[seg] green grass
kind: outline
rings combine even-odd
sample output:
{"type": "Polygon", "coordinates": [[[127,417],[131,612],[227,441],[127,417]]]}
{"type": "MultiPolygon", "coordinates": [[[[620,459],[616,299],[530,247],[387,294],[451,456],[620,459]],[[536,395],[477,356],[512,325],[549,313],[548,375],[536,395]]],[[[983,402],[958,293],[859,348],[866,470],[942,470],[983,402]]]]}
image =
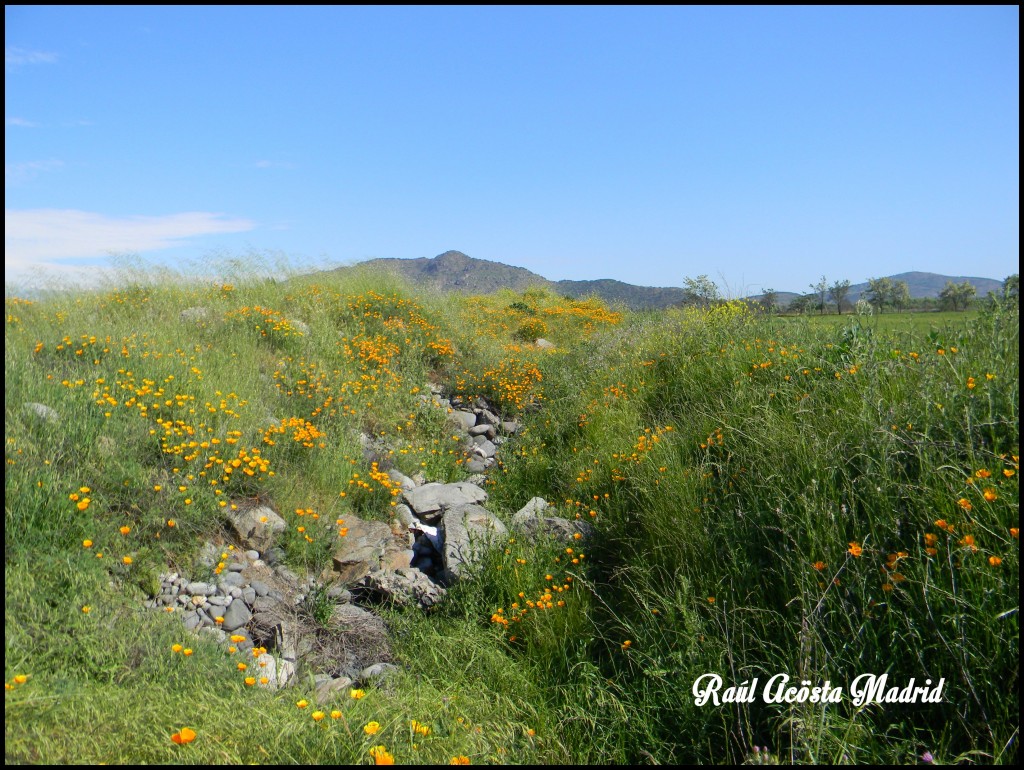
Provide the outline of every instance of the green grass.
{"type": "Polygon", "coordinates": [[[1018,544],[1019,352],[1017,306],[972,313],[790,318],[760,318],[738,305],[624,315],[538,291],[470,298],[418,294],[392,277],[352,271],[323,276],[215,285],[141,276],[129,287],[5,303],[5,607],[6,749],[9,762],[364,762],[381,743],[401,762],[442,762],[464,755],[476,763],[740,762],[768,757],[773,761],[911,763],[928,750],[940,761],[1013,762],[1019,716],[1018,544]],[[389,441],[397,468],[443,481],[465,478],[444,414],[418,400],[430,382],[493,399],[506,417],[518,414],[525,426],[488,477],[489,509],[507,518],[535,495],[597,526],[594,540],[529,544],[512,536],[432,613],[389,613],[401,675],[318,723],[295,703],[313,693],[310,675],[282,693],[249,688],[225,649],[187,633],[177,619],[141,609],[158,573],[170,567],[190,571],[201,542],[224,533],[224,509],[247,495],[272,500],[290,524],[284,543],[291,566],[317,574],[329,564],[336,517],[390,518],[393,490],[361,456],[359,431],[389,441]],[[894,683],[945,677],[944,703],[870,706],[756,703],[697,708],[690,692],[695,678],[717,672],[730,684],[779,674],[846,687],[859,673],[887,673],[894,683]],[[55,425],[23,410],[23,402],[43,402],[61,413],[55,425]],[[177,747],[168,736],[186,725],[199,733],[194,743],[177,747]],[[523,342],[540,332],[558,346],[547,353],[523,342]],[[208,307],[205,319],[182,321],[182,309],[208,307]],[[412,719],[431,726],[430,736],[415,736],[412,719]],[[170,652],[175,642],[195,649],[189,658],[170,652]],[[372,737],[362,730],[371,719],[382,726],[372,737]]]}

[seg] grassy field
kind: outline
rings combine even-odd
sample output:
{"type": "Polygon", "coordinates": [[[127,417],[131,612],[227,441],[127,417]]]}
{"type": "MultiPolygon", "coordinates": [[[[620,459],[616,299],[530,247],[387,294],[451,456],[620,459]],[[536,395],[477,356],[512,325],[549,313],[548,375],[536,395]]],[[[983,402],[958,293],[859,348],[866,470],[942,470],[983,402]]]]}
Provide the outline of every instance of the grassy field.
{"type": "Polygon", "coordinates": [[[1019,729],[1018,311],[1014,305],[972,314],[789,319],[761,317],[741,305],[630,314],[541,292],[453,298],[420,293],[388,277],[353,270],[315,277],[211,284],[164,278],[103,291],[5,302],[5,747],[8,762],[361,763],[392,759],[399,763],[920,762],[1014,763],[1019,729]],[[597,527],[589,541],[527,545],[511,537],[433,613],[389,611],[400,672],[390,685],[340,703],[315,720],[310,676],[282,692],[249,687],[224,647],[186,633],[178,618],[142,609],[160,571],[191,568],[203,541],[224,532],[224,509],[245,496],[269,498],[290,523],[284,544],[290,566],[316,574],[329,564],[335,519],[351,513],[387,521],[394,498],[389,483],[361,459],[360,429],[389,441],[397,468],[441,481],[466,477],[444,419],[417,399],[429,383],[491,399],[525,426],[488,475],[489,508],[506,520],[534,495],[597,527]],[[849,686],[861,674],[887,674],[891,685],[945,679],[941,702],[854,705],[849,686]],[[844,689],[840,703],[765,703],[760,689],[775,674],[844,689]],[[728,685],[760,680],[753,702],[695,706],[692,685],[711,672],[728,685]],[[53,423],[22,406],[44,403],[60,415],[53,423]],[[170,736],[187,726],[197,738],[180,746],[170,736]],[[527,343],[540,335],[557,344],[551,352],[527,343]]]}

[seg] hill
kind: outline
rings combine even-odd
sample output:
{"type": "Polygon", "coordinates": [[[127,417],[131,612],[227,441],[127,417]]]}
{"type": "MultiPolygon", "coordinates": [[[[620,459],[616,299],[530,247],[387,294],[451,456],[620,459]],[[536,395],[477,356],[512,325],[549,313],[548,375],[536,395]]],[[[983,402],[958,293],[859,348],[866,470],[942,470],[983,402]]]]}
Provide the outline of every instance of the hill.
{"type": "MultiPolygon", "coordinates": [[[[635,285],[612,279],[552,281],[527,269],[493,261],[473,258],[459,251],[449,250],[435,257],[410,259],[384,258],[369,260],[361,265],[383,268],[401,275],[417,285],[426,285],[438,290],[485,294],[505,288],[520,292],[533,287],[546,288],[566,297],[577,298],[595,295],[607,302],[620,303],[633,310],[662,309],[683,303],[686,298],[685,290],[677,287],[654,287],[635,285]]],[[[892,281],[906,281],[912,298],[937,298],[948,281],[959,284],[965,280],[975,286],[979,297],[983,297],[990,291],[1000,291],[1002,281],[980,277],[951,276],[927,272],[913,271],[889,276],[892,281]]],[[[855,302],[868,288],[868,282],[851,285],[848,302],[855,302]]],[[[804,293],[778,291],[777,304],[783,307],[804,293]]],[[[760,301],[762,294],[746,297],[750,301],[760,301]]]]}

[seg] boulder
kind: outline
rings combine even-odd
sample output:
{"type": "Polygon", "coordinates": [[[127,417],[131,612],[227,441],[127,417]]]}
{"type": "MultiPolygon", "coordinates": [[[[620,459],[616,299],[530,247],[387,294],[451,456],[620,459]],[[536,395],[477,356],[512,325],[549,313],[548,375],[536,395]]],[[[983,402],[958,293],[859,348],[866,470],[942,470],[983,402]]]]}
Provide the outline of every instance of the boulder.
{"type": "Polygon", "coordinates": [[[456,410],[449,415],[448,420],[458,430],[464,433],[476,425],[476,415],[472,412],[460,410],[456,410]]]}
{"type": "Polygon", "coordinates": [[[545,512],[551,507],[542,498],[534,497],[523,508],[512,517],[512,527],[531,539],[536,539],[542,535],[546,534],[561,540],[567,540],[573,538],[578,533],[585,538],[593,534],[593,526],[588,522],[580,520],[571,520],[555,516],[546,516],[545,512]]]}
{"type": "Polygon", "coordinates": [[[486,501],[488,493],[475,485],[464,482],[449,484],[429,483],[404,493],[403,497],[418,518],[431,523],[439,519],[443,511],[454,506],[480,503],[486,501]]]}
{"type": "Polygon", "coordinates": [[[286,522],[275,512],[266,506],[247,507],[240,506],[234,510],[228,510],[227,514],[230,522],[246,549],[253,549],[262,552],[270,548],[277,536],[286,529],[286,522]]]}
{"type": "Polygon", "coordinates": [[[356,598],[362,601],[376,603],[387,603],[402,607],[416,605],[426,609],[438,604],[445,594],[445,589],[433,581],[425,574],[418,569],[407,567],[394,570],[382,570],[373,572],[363,578],[359,586],[353,591],[356,598]]]}
{"type": "Polygon", "coordinates": [[[443,544],[444,573],[446,581],[457,578],[463,573],[466,566],[478,560],[483,553],[492,545],[505,539],[507,535],[507,528],[496,516],[479,505],[468,504],[452,507],[444,512],[441,525],[443,544]]]}
{"type": "Polygon", "coordinates": [[[333,555],[333,564],[341,582],[346,584],[357,581],[371,571],[380,567],[380,561],[394,540],[391,528],[383,522],[365,521],[350,515],[344,518],[347,534],[340,541],[333,555]]]}

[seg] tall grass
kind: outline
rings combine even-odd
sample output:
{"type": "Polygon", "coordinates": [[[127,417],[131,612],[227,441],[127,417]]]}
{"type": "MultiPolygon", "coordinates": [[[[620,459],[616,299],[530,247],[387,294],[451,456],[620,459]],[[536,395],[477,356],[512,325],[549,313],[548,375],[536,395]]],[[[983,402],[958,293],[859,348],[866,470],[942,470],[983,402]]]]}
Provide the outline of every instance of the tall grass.
{"type": "Polygon", "coordinates": [[[328,275],[208,282],[139,275],[128,286],[5,304],[6,753],[16,761],[360,762],[380,743],[401,761],[442,762],[463,754],[476,762],[910,762],[927,750],[939,761],[1013,761],[1018,720],[1018,328],[1016,307],[995,307],[968,324],[905,328],[850,317],[837,327],[754,316],[741,305],[629,315],[538,291],[467,298],[415,291],[391,276],[350,270],[328,275]],[[531,543],[512,533],[432,615],[400,611],[388,615],[403,672],[391,685],[341,705],[339,719],[316,722],[295,701],[311,696],[311,679],[278,694],[247,687],[224,648],[187,635],[177,619],[139,609],[161,569],[191,570],[202,541],[225,536],[224,511],[241,498],[257,496],[276,504],[290,525],[284,543],[291,566],[318,575],[329,563],[337,519],[354,515],[389,520],[397,492],[383,465],[445,481],[466,477],[445,413],[419,399],[434,382],[468,397],[487,396],[503,414],[525,423],[488,477],[489,508],[506,518],[535,495],[597,527],[593,539],[531,543]],[[777,674],[846,688],[856,675],[888,673],[892,683],[946,678],[942,704],[764,704],[694,705],[691,686],[705,672],[736,684],[777,674]],[[360,432],[393,448],[376,466],[363,457],[360,432]],[[201,734],[190,746],[175,746],[168,736],[186,724],[201,734]],[[46,403],[61,415],[53,424],[23,407],[26,402],[46,403]],[[188,659],[169,650],[176,641],[196,648],[188,659]],[[555,342],[552,352],[528,344],[537,335],[555,342]],[[432,725],[426,738],[409,729],[413,719],[432,725]],[[362,730],[370,719],[382,726],[372,737],[362,730]]]}

